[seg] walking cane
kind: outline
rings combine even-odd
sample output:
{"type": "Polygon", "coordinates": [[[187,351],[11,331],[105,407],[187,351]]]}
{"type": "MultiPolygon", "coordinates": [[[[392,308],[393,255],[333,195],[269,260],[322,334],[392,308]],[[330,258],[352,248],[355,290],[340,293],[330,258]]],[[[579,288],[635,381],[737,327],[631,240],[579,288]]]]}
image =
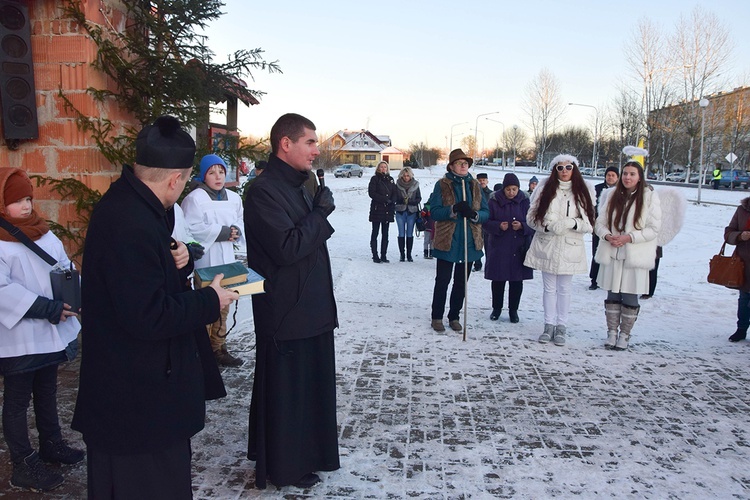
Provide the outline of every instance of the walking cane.
{"type": "MultiPolygon", "coordinates": [[[[468,289],[467,285],[468,279],[468,268],[469,264],[468,259],[468,227],[467,218],[463,215],[464,245],[464,313],[463,336],[463,341],[465,342],[467,338],[467,321],[468,299],[468,289]]],[[[463,201],[467,201],[467,195],[465,181],[463,178],[462,180],[463,201]]]]}

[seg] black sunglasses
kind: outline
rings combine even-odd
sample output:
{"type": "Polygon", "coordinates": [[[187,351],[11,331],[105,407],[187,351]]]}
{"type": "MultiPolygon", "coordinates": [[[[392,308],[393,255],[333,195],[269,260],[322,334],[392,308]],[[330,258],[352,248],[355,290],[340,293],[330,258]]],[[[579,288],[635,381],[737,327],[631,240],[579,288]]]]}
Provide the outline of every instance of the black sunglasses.
{"type": "Polygon", "coordinates": [[[575,166],[571,164],[563,165],[558,164],[556,167],[557,171],[570,170],[572,170],[574,167],[575,166]]]}

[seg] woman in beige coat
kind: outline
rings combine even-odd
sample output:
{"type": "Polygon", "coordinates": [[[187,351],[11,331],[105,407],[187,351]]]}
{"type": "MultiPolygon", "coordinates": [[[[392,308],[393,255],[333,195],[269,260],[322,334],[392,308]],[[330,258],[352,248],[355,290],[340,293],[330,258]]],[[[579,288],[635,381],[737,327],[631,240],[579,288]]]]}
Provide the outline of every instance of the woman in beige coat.
{"type": "Polygon", "coordinates": [[[607,337],[604,347],[608,349],[625,350],[628,346],[633,326],[640,310],[638,296],[649,291],[649,271],[655,264],[657,237],[661,228],[662,218],[659,196],[645,180],[640,163],[631,160],[624,165],[617,185],[603,193],[595,230],[600,239],[595,259],[600,265],[597,282],[608,294],[605,304],[605,313],[607,324],[607,337]]]}
{"type": "Polygon", "coordinates": [[[525,266],[542,271],[543,285],[544,329],[538,340],[541,344],[552,340],[558,346],[565,345],[568,316],[572,291],[572,277],[576,274],[586,274],[588,270],[588,261],[582,235],[593,232],[594,221],[593,186],[584,180],[578,168],[578,159],[570,155],[557,155],[550,163],[550,177],[533,191],[531,205],[527,215],[527,224],[536,231],[524,262],[525,266]]]}

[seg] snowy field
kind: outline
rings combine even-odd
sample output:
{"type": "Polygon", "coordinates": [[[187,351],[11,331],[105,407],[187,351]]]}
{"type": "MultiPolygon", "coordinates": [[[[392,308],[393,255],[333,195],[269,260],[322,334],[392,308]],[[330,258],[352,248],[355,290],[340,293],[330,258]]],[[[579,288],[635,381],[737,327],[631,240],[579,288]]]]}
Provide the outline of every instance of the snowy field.
{"type": "MultiPolygon", "coordinates": [[[[702,200],[716,204],[688,204],[684,228],[664,250],[655,297],[644,301],[628,352],[605,351],[604,290],[588,291],[589,276],[575,276],[567,346],[541,345],[536,340],[543,327],[541,276],[526,282],[516,325],[508,322],[507,309],[499,321],[490,321],[490,282],[475,272],[468,283],[468,340],[450,331],[438,334],[430,328],[430,308],[436,261],[422,259],[422,238],[415,239],[413,263],[399,263],[395,228],[391,226],[389,264],[373,264],[370,256],[367,185],[374,169],[368,168],[362,178],[326,178],[338,206],[330,219],[336,231],[329,243],[340,322],[336,335],[341,470],[321,474],[324,482],[308,490],[293,488],[254,490],[254,464],[245,458],[248,410],[252,386],[254,341],[250,298],[240,299],[236,327],[229,336],[229,350],[248,361],[240,369],[223,369],[229,397],[209,404],[206,428],[193,439],[194,498],[418,498],[422,499],[487,498],[750,498],[749,374],[750,343],[729,344],[727,337],[735,331],[737,292],[706,283],[709,258],[719,250],[724,229],[739,202],[749,192],[703,189],[702,200]]],[[[61,370],[61,421],[69,426],[78,363],[61,370]]],[[[85,465],[66,471],[66,484],[48,498],[83,498],[85,494],[85,465]]],[[[445,166],[415,171],[425,201],[445,166]]],[[[503,180],[499,166],[470,170],[488,172],[491,186],[503,180]]],[[[0,489],[0,496],[29,499],[34,496],[0,489]]],[[[534,174],[518,170],[523,189],[534,174]]],[[[695,199],[696,189],[681,188],[689,200],[695,199]]],[[[80,442],[80,436],[67,429],[65,437],[80,442]]]]}
{"type": "MultiPolygon", "coordinates": [[[[507,312],[497,322],[490,321],[490,283],[478,272],[469,279],[468,341],[449,331],[438,334],[429,327],[435,261],[422,259],[422,238],[415,239],[413,263],[399,263],[395,228],[391,226],[390,265],[370,262],[367,184],[374,169],[368,168],[361,179],[325,177],[338,205],[330,220],[337,231],[329,242],[340,322],[337,332],[338,404],[342,469],[322,475],[325,482],[308,491],[289,488],[260,492],[251,488],[254,470],[243,457],[246,427],[226,429],[213,421],[195,441],[198,496],[237,498],[490,498],[609,497],[644,498],[749,497],[747,414],[749,343],[730,344],[726,339],[735,329],[737,292],[706,283],[709,258],[719,250],[724,227],[747,192],[703,189],[701,199],[725,205],[688,203],[684,228],[664,250],[655,297],[643,302],[629,352],[604,351],[605,325],[603,306],[606,291],[588,291],[589,276],[576,276],[567,346],[541,345],[536,340],[543,327],[540,274],[526,282],[517,324],[508,323],[507,312]],[[221,452],[210,445],[222,442],[221,452]]],[[[224,370],[229,381],[238,376],[228,399],[212,405],[215,413],[245,422],[252,377],[251,367],[244,366],[241,374],[224,370]]],[[[415,172],[425,201],[445,168],[437,166],[415,172]]],[[[239,331],[252,332],[249,304],[241,304],[239,331]]],[[[245,358],[252,358],[252,334],[235,343],[245,358]]],[[[488,171],[492,187],[505,173],[496,167],[482,167],[471,172],[488,171]]],[[[518,172],[523,189],[534,172],[518,172]]],[[[696,188],[680,188],[689,200],[696,199],[696,188]]]]}

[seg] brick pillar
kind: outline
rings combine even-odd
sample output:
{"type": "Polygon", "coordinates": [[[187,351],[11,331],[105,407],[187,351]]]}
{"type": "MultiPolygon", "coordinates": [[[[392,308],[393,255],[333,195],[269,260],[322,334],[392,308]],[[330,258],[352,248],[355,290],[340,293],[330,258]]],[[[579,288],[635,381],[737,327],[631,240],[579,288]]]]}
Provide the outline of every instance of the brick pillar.
{"type": "MultiPolygon", "coordinates": [[[[17,150],[9,150],[4,141],[0,144],[0,165],[25,169],[30,175],[37,174],[54,178],[75,178],[91,188],[104,193],[115,178],[119,176],[121,165],[113,165],[102,155],[89,135],[79,130],[73,113],[65,108],[63,99],[58,95],[61,90],[84,115],[106,117],[123,128],[128,125],[135,125],[136,121],[112,103],[103,104],[95,102],[86,91],[88,87],[114,89],[114,84],[105,74],[90,66],[97,53],[96,45],[73,19],[65,17],[59,0],[28,0],[39,129],[39,139],[22,142],[17,150]]],[[[46,187],[35,188],[35,207],[43,217],[57,222],[64,226],[77,220],[73,202],[64,202],[46,187]]],[[[124,8],[116,1],[103,2],[92,0],[82,0],[88,21],[120,30],[125,28],[124,8]]]]}

